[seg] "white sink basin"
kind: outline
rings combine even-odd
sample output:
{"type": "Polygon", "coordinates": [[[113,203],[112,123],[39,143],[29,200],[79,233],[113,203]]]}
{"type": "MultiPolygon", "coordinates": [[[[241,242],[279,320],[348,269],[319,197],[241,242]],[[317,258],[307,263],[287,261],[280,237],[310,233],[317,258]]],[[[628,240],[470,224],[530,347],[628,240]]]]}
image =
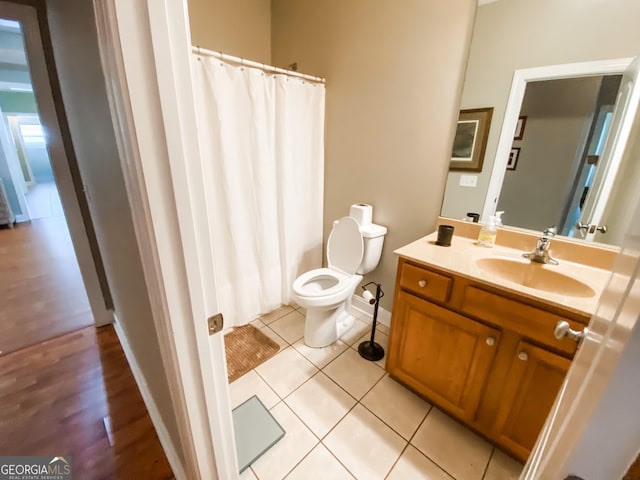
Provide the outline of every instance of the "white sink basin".
{"type": "Polygon", "coordinates": [[[531,288],[564,296],[581,297],[595,297],[595,291],[589,286],[571,277],[557,271],[558,266],[530,262],[524,259],[520,260],[500,257],[491,257],[476,259],[477,266],[484,271],[504,280],[531,288]]]}

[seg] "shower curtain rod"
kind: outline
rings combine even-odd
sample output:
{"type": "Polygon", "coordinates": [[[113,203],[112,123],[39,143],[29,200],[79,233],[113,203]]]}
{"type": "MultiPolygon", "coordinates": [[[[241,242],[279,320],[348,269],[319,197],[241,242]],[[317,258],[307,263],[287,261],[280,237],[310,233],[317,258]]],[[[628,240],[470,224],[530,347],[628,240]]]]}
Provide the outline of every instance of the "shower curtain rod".
{"type": "Polygon", "coordinates": [[[325,79],[323,78],[304,74],[289,70],[284,69],[245,59],[222,53],[201,48],[193,45],[192,49],[193,53],[203,56],[211,56],[225,61],[229,61],[251,67],[259,68],[267,72],[273,72],[314,82],[325,84],[325,79]]]}

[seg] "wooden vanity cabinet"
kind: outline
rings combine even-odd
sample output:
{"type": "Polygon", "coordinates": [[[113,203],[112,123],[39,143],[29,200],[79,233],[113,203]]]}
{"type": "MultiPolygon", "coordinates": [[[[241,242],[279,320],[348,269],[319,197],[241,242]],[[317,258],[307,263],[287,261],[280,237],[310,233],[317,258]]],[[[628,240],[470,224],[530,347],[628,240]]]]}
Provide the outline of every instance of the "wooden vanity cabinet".
{"type": "Polygon", "coordinates": [[[396,378],[462,419],[471,420],[479,402],[485,381],[492,363],[500,336],[500,331],[404,292],[398,294],[398,314],[393,319],[398,321],[394,342],[390,347],[387,368],[396,378]]]}
{"type": "Polygon", "coordinates": [[[552,333],[557,321],[568,320],[573,328],[582,329],[588,318],[530,301],[452,274],[416,264],[401,257],[399,264],[386,367],[392,377],[426,398],[435,405],[474,429],[523,462],[527,459],[561,386],[576,349],[576,343],[568,339],[556,340],[552,333]]]}
{"type": "Polygon", "coordinates": [[[502,400],[497,409],[493,431],[500,444],[523,460],[528,457],[551,409],[571,363],[569,359],[522,340],[512,361],[511,367],[503,385],[502,400]]]}

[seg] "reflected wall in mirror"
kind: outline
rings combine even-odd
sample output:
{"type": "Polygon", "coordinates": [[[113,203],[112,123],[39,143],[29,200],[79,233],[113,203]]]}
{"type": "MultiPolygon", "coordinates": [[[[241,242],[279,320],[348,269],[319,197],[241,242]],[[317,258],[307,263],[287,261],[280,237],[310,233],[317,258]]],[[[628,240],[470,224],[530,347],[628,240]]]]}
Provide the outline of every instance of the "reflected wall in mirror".
{"type": "MultiPolygon", "coordinates": [[[[519,184],[503,184],[502,179],[513,180],[525,166],[525,156],[545,147],[527,142],[532,131],[529,117],[522,140],[513,142],[513,138],[520,105],[511,120],[507,111],[514,73],[524,69],[598,60],[629,58],[640,54],[640,32],[633,19],[640,17],[640,3],[635,0],[621,0],[578,2],[567,0],[541,0],[534,2],[526,0],[502,0],[478,7],[460,110],[493,105],[494,111],[483,168],[477,175],[476,187],[460,186],[461,173],[449,172],[442,209],[442,216],[463,218],[468,211],[482,212],[484,216],[497,208],[505,211],[505,224],[540,230],[548,221],[539,220],[528,226],[515,202],[503,196],[508,195],[529,199],[526,203],[541,211],[552,211],[551,203],[557,203],[550,222],[562,227],[562,233],[614,244],[620,244],[619,231],[625,231],[627,214],[623,206],[638,196],[640,180],[640,142],[636,141],[638,127],[634,127],[624,155],[619,152],[619,174],[611,180],[609,202],[597,206],[598,219],[609,226],[609,231],[604,235],[596,231],[588,235],[571,225],[576,215],[576,205],[594,209],[583,197],[584,187],[580,185],[594,158],[587,155],[582,165],[573,163],[574,176],[561,174],[559,166],[549,162],[536,171],[546,172],[548,181],[520,176],[519,184]],[[497,159],[505,120],[512,121],[510,142],[502,147],[502,157],[497,159]],[[509,153],[514,146],[521,148],[516,170],[505,172],[509,153]],[[497,191],[504,194],[485,203],[495,181],[499,181],[497,191]],[[564,175],[568,183],[552,188],[551,183],[564,175]],[[548,192],[556,193],[565,200],[560,203],[548,192]],[[630,174],[639,174],[633,181],[630,174]]],[[[600,91],[604,78],[583,80],[585,89],[600,91]]],[[[586,123],[590,127],[601,128],[602,117],[586,123]]],[[[583,96],[576,90],[569,90],[568,97],[583,96]]],[[[603,116],[610,112],[610,107],[602,106],[603,116]]],[[[593,114],[597,117],[596,104],[592,102],[593,114]]],[[[572,160],[579,156],[574,150],[572,160]]],[[[582,130],[585,139],[589,132],[582,130]]]]}

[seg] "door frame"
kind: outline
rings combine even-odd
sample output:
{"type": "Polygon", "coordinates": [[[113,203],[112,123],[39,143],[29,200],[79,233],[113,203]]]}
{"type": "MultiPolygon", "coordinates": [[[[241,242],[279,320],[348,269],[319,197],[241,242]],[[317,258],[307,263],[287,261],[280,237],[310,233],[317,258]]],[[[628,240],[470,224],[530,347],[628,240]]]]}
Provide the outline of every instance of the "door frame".
{"type": "Polygon", "coordinates": [[[209,226],[197,222],[205,207],[203,182],[198,162],[184,160],[199,157],[190,67],[191,51],[187,6],[184,0],[155,0],[144,2],[125,0],[93,0],[100,52],[114,126],[146,279],[177,420],[184,457],[184,465],[176,458],[169,458],[177,479],[238,479],[238,470],[222,334],[209,335],[206,318],[215,312],[215,282],[211,275],[213,266],[206,270],[200,263],[211,255],[208,243],[211,233],[209,226]]]}
{"type": "MultiPolygon", "coordinates": [[[[513,142],[513,136],[523,101],[527,83],[535,81],[553,80],[587,76],[623,74],[631,64],[634,58],[623,58],[556,65],[538,67],[516,70],[513,77],[495,157],[489,184],[483,205],[482,216],[483,221],[495,213],[505,175],[510,152],[513,142]]],[[[613,136],[616,132],[608,132],[613,136]]]]}

